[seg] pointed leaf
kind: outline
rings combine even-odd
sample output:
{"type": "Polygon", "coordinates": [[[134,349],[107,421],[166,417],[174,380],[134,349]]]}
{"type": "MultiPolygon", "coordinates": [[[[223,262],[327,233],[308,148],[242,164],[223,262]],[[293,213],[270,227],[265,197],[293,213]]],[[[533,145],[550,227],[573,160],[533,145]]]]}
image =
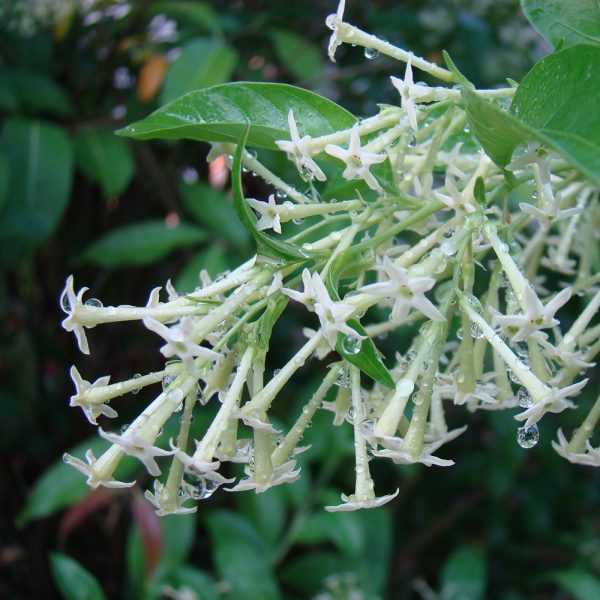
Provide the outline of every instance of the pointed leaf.
{"type": "Polygon", "coordinates": [[[443,588],[448,594],[451,593],[458,598],[463,597],[472,600],[477,600],[484,597],[486,574],[486,564],[484,555],[480,550],[466,546],[462,546],[453,552],[444,567],[442,577],[443,588]]]}
{"type": "Polygon", "coordinates": [[[65,600],[104,600],[106,597],[100,585],[95,577],[75,560],[61,553],[54,552],[50,554],[50,562],[53,578],[55,583],[65,600]]]}
{"type": "Polygon", "coordinates": [[[252,146],[276,149],[275,140],[289,139],[288,112],[292,108],[302,135],[319,136],[329,134],[340,129],[350,128],[356,120],[354,116],[333,102],[309,91],[285,84],[241,82],[225,84],[189,93],[159,109],[147,117],[119,131],[120,135],[141,139],[188,139],[204,141],[237,143],[245,130],[249,127],[247,145],[252,146]]]}

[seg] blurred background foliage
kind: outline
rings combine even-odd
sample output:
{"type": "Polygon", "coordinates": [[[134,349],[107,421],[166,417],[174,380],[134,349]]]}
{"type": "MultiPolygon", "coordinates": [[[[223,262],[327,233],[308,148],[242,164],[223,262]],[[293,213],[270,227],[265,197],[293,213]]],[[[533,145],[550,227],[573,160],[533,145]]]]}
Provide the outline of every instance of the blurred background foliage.
{"type": "MultiPolygon", "coordinates": [[[[69,272],[106,303],[145,303],[149,290],[171,278],[180,292],[195,288],[202,267],[213,276],[252,255],[251,240],[237,221],[229,197],[226,164],[205,162],[209,146],[190,142],[132,142],[112,135],[114,130],[190,90],[234,80],[287,82],[306,87],[339,102],[359,116],[374,112],[377,102],[398,102],[387,75],[403,73],[402,67],[381,57],[367,61],[359,49],[341,47],[336,65],[326,62],[327,31],[323,18],[337,7],[333,1],[190,1],[5,0],[0,9],[0,313],[2,318],[0,368],[0,596],[8,598],[149,598],[269,600],[279,598],[359,599],[600,598],[599,479],[597,471],[564,463],[549,446],[559,420],[550,414],[541,426],[541,443],[529,453],[517,447],[511,414],[469,414],[469,432],[451,445],[454,469],[373,465],[375,479],[388,491],[400,486],[400,497],[384,508],[356,513],[325,513],[321,507],[350,489],[353,477],[350,428],[332,428],[330,416],[320,414],[307,435],[302,480],[261,495],[220,493],[206,501],[196,515],[158,519],[142,495],[144,476],[135,463],[125,461],[118,477],[137,476],[138,486],[130,490],[88,492],[81,476],[58,459],[66,448],[102,448],[81,413],[67,408],[71,387],[67,368],[75,362],[89,380],[110,373],[114,381],[160,366],[155,339],[134,324],[90,332],[93,354],[83,361],[72,338],[61,330],[58,297],[69,272]]],[[[346,15],[350,21],[435,61],[445,47],[463,72],[479,86],[492,86],[508,76],[518,80],[549,48],[527,24],[515,0],[350,1],[346,15]]],[[[288,311],[275,332],[273,356],[288,355],[300,343],[301,314],[288,311]]],[[[280,422],[287,424],[322,373],[312,371],[278,404],[280,422]]],[[[267,190],[247,175],[248,194],[264,198],[267,190]]],[[[384,341],[386,351],[403,350],[401,333],[384,341]]],[[[272,154],[271,167],[292,177],[281,155],[272,154]]],[[[581,410],[560,416],[572,426],[582,419],[581,410]]],[[[210,420],[209,408],[193,425],[200,429],[210,420]]]]}

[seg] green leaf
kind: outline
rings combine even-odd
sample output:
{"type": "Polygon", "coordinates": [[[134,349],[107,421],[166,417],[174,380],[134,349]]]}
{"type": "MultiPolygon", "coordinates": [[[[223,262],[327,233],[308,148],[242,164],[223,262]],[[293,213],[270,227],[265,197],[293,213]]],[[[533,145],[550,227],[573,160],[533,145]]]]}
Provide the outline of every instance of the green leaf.
{"type": "Polygon", "coordinates": [[[243,514],[255,527],[269,547],[274,547],[278,540],[286,524],[286,506],[284,493],[280,486],[276,486],[261,494],[239,494],[236,496],[240,509],[243,514]]]}
{"type": "Polygon", "coordinates": [[[600,44],[600,6],[596,0],[520,0],[524,12],[530,22],[539,33],[556,47],[563,39],[565,45],[572,45],[580,43],[600,44]]]}
{"type": "Polygon", "coordinates": [[[194,39],[183,46],[181,53],[178,57],[170,66],[166,75],[164,85],[160,97],[161,104],[167,103],[189,92],[227,82],[231,75],[237,61],[237,55],[233,49],[214,39],[194,39]]]}
{"type": "Polygon", "coordinates": [[[597,107],[600,87],[600,46],[577,45],[557,52],[540,60],[525,77],[517,90],[510,112],[536,131],[538,137],[560,152],[567,160],[596,182],[600,184],[600,112],[597,107]]]}
{"type": "Polygon", "coordinates": [[[463,546],[453,552],[444,567],[442,575],[442,588],[447,595],[452,593],[452,597],[469,599],[470,600],[477,600],[484,597],[486,574],[486,564],[484,555],[480,550],[467,546],[463,546]]]}
{"type": "Polygon", "coordinates": [[[358,512],[334,513],[319,511],[313,513],[303,525],[296,538],[297,542],[313,545],[327,541],[335,544],[341,553],[350,557],[360,557],[365,549],[365,537],[360,517],[358,512]]]}
{"type": "Polygon", "coordinates": [[[102,129],[97,129],[79,133],[74,138],[74,144],[76,152],[76,160],[79,167],[90,179],[101,185],[103,191],[106,196],[116,196],[120,194],[126,189],[134,174],[135,168],[133,156],[129,145],[122,139],[116,136],[112,132],[102,129]]]}
{"type": "MultiPolygon", "coordinates": [[[[88,494],[90,490],[85,481],[85,476],[71,466],[60,460],[47,469],[35,483],[18,518],[18,524],[22,526],[34,519],[46,517],[63,508],[73,504],[88,494]]],[[[93,437],[68,450],[69,454],[81,458],[90,448],[96,457],[102,454],[110,445],[107,441],[97,437],[93,437]]],[[[115,473],[115,479],[120,480],[128,480],[139,466],[137,461],[125,458],[120,464],[115,473]]]]}
{"type": "Polygon", "coordinates": [[[70,99],[66,92],[49,77],[41,73],[24,69],[11,69],[9,73],[19,99],[19,104],[28,111],[38,113],[46,113],[59,116],[70,116],[75,112],[70,99]]]}
{"type": "Polygon", "coordinates": [[[192,548],[196,535],[197,513],[182,515],[171,515],[160,518],[163,535],[163,554],[161,560],[160,567],[166,571],[169,571],[182,565],[186,560],[192,548]]]}
{"type": "Polygon", "coordinates": [[[0,211],[3,209],[9,197],[10,179],[10,165],[7,157],[5,152],[0,152],[0,211]]]}
{"type": "Polygon", "coordinates": [[[49,556],[52,575],[55,583],[65,600],[104,600],[106,597],[101,587],[96,578],[76,561],[66,555],[56,552],[52,552],[49,556]]]}
{"type": "Polygon", "coordinates": [[[333,102],[309,91],[285,84],[243,82],[220,85],[190,93],[166,105],[145,118],[119,131],[120,135],[141,139],[190,139],[198,141],[224,142],[237,143],[249,126],[247,145],[277,150],[276,140],[289,139],[288,112],[292,108],[298,124],[300,135],[320,136],[351,127],[357,119],[350,113],[333,102]]]}
{"type": "Polygon", "coordinates": [[[592,598],[600,598],[600,579],[592,574],[578,569],[571,569],[553,574],[553,578],[559,585],[562,588],[576,600],[588,600],[592,598]]]}
{"type": "Polygon", "coordinates": [[[152,15],[164,14],[177,20],[183,25],[192,24],[209,33],[218,34],[222,31],[218,16],[214,9],[208,4],[203,2],[174,0],[166,0],[164,1],[153,1],[148,8],[148,13],[152,15]]]}
{"type": "Polygon", "coordinates": [[[231,172],[234,201],[234,207],[242,224],[250,233],[254,237],[259,254],[278,259],[283,259],[292,262],[304,262],[314,255],[301,250],[289,243],[274,238],[257,229],[256,225],[257,219],[245,199],[242,186],[242,154],[244,150],[246,137],[248,129],[237,145],[231,172]]]}
{"type": "Polygon", "coordinates": [[[207,524],[211,535],[214,552],[213,556],[219,573],[231,586],[231,596],[235,598],[243,598],[247,600],[275,600],[281,597],[269,563],[267,553],[263,542],[252,525],[244,518],[234,513],[224,510],[219,510],[207,514],[207,524]]]}
{"type": "Polygon", "coordinates": [[[514,149],[522,142],[537,141],[554,149],[596,183],[600,183],[600,113],[596,108],[597,91],[600,87],[600,47],[579,45],[557,52],[540,60],[525,77],[518,89],[508,114],[495,105],[480,98],[472,91],[463,88],[462,95],[466,108],[471,129],[490,157],[498,166],[503,167],[510,161],[514,149]]]}
{"type": "Polygon", "coordinates": [[[332,575],[348,573],[352,571],[349,567],[347,558],[337,553],[322,551],[313,551],[311,552],[291,559],[284,568],[281,573],[282,580],[294,589],[298,590],[303,593],[303,597],[313,597],[320,591],[325,578],[332,575]]]}
{"type": "Polygon", "coordinates": [[[203,600],[221,600],[222,596],[216,588],[214,580],[206,573],[194,567],[185,565],[174,570],[169,579],[177,590],[184,586],[195,592],[198,599],[203,600]]]}
{"type": "Polygon", "coordinates": [[[307,41],[305,37],[289,30],[275,29],[270,34],[274,44],[276,53],[279,60],[294,77],[299,80],[314,79],[318,78],[322,73],[324,69],[324,63],[321,50],[319,48],[307,41]]]}
{"type": "Polygon", "coordinates": [[[11,177],[10,195],[4,211],[0,217],[0,238],[19,238],[39,243],[45,241],[57,226],[67,205],[71,189],[73,169],[73,153],[70,141],[62,128],[44,122],[14,118],[5,123],[0,141],[1,146],[9,161],[11,177]]]}
{"type": "Polygon", "coordinates": [[[114,230],[95,242],[85,251],[84,260],[99,265],[108,267],[149,264],[159,260],[176,249],[195,245],[207,239],[207,234],[204,230],[190,224],[182,223],[173,228],[168,228],[162,220],[152,220],[137,223],[114,230]]]}
{"type": "Polygon", "coordinates": [[[237,248],[244,249],[248,247],[251,239],[247,231],[240,222],[232,203],[225,192],[214,188],[202,182],[189,185],[183,184],[181,188],[183,202],[187,210],[198,222],[207,226],[228,242],[237,248]]]}

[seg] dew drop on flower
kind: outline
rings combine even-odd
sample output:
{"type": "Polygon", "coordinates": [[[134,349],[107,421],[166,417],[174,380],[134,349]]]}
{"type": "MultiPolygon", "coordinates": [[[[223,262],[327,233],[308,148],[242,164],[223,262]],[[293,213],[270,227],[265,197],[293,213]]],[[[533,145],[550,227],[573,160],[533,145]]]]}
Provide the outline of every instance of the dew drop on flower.
{"type": "MultiPolygon", "coordinates": [[[[142,377],[143,376],[139,373],[135,373],[132,378],[133,379],[138,379],[142,377]]],[[[131,391],[132,394],[138,394],[140,390],[140,388],[136,388],[131,391]]]]}
{"type": "Polygon", "coordinates": [[[470,330],[470,336],[476,339],[480,339],[483,338],[483,332],[479,326],[475,323],[472,323],[470,330]]]}
{"type": "Polygon", "coordinates": [[[354,409],[351,405],[351,407],[349,407],[346,413],[346,419],[349,423],[353,423],[354,419],[354,409]]]}
{"type": "Polygon", "coordinates": [[[462,340],[464,337],[464,333],[462,327],[457,329],[456,335],[459,340],[462,340]]]}
{"type": "Polygon", "coordinates": [[[165,390],[175,381],[176,377],[177,376],[172,374],[168,374],[163,377],[162,384],[163,390],[165,390]]]}
{"type": "Polygon", "coordinates": [[[280,200],[287,198],[287,194],[284,190],[280,189],[277,189],[275,193],[276,198],[280,200]]]}
{"type": "Polygon", "coordinates": [[[315,174],[313,170],[309,167],[307,165],[303,165],[300,170],[300,173],[303,179],[307,181],[311,181],[315,179],[315,174]]]}
{"type": "Polygon", "coordinates": [[[339,387],[346,388],[349,386],[348,376],[344,368],[340,367],[337,378],[335,382],[335,385],[339,387]]]}
{"type": "Polygon", "coordinates": [[[121,428],[120,430],[121,434],[124,434],[127,430],[129,428],[129,424],[124,424],[121,428]]]}
{"type": "Polygon", "coordinates": [[[528,392],[524,388],[520,388],[517,394],[517,398],[519,406],[523,408],[529,408],[533,406],[533,402],[528,392]]]}
{"type": "Polygon", "coordinates": [[[85,301],[85,306],[89,308],[102,308],[103,306],[102,302],[98,299],[94,298],[90,298],[85,301]]]}
{"type": "Polygon", "coordinates": [[[407,358],[410,360],[414,360],[416,358],[417,354],[416,350],[410,349],[407,354],[407,358]]]}
{"type": "Polygon", "coordinates": [[[448,238],[443,241],[440,246],[441,252],[447,256],[451,256],[457,252],[457,245],[456,241],[452,238],[448,238]]]}
{"type": "Polygon", "coordinates": [[[362,342],[361,340],[351,335],[348,335],[343,338],[342,343],[342,350],[347,354],[354,355],[359,353],[361,348],[362,342]]]}
{"type": "Polygon", "coordinates": [[[61,296],[60,299],[60,305],[62,310],[66,313],[70,313],[71,309],[71,306],[66,291],[64,291],[61,296]]]}
{"type": "Polygon", "coordinates": [[[539,437],[539,430],[537,424],[532,424],[534,425],[518,428],[517,433],[517,441],[520,447],[527,449],[534,447],[538,443],[539,437]]]}
{"type": "Polygon", "coordinates": [[[417,406],[421,405],[423,402],[424,398],[422,394],[418,392],[416,392],[415,394],[414,392],[412,399],[413,403],[417,406]]]}
{"type": "Polygon", "coordinates": [[[370,60],[375,59],[379,55],[379,51],[373,48],[365,47],[364,50],[364,57],[370,60]]]}
{"type": "Polygon", "coordinates": [[[299,225],[303,224],[304,220],[300,218],[295,218],[292,220],[294,224],[299,225]]]}

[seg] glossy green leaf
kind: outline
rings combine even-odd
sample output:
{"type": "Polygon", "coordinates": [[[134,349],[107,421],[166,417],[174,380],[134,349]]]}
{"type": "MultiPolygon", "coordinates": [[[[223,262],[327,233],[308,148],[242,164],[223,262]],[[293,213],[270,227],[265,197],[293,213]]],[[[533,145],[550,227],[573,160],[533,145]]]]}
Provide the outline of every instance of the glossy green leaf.
{"type": "Polygon", "coordinates": [[[235,152],[231,175],[232,179],[232,188],[234,199],[234,207],[242,224],[254,238],[256,243],[258,252],[263,255],[292,262],[306,262],[312,255],[287,242],[279,240],[257,229],[256,225],[257,219],[245,199],[242,186],[242,154],[244,150],[245,142],[245,136],[240,139],[235,152]]]}
{"type": "Polygon", "coordinates": [[[67,205],[72,184],[73,166],[73,153],[70,140],[61,128],[45,122],[14,118],[7,121],[4,126],[0,142],[9,162],[11,178],[10,194],[3,213],[0,217],[0,238],[19,238],[39,243],[48,238],[57,226],[67,205]]]}
{"type": "Polygon", "coordinates": [[[600,44],[600,6],[597,0],[521,0],[522,7],[529,21],[538,32],[556,47],[562,39],[566,45],[582,43],[595,44],[600,44]]]}
{"type": "Polygon", "coordinates": [[[182,47],[180,55],[173,61],[168,70],[160,97],[160,103],[165,104],[191,91],[198,90],[227,82],[230,78],[237,61],[237,55],[233,49],[214,39],[194,39],[182,47]]]}
{"type": "Polygon", "coordinates": [[[104,600],[106,597],[100,585],[95,577],[75,560],[63,554],[56,552],[50,553],[50,563],[52,575],[55,583],[65,600],[104,600]]]}
{"type": "Polygon", "coordinates": [[[563,590],[569,594],[576,600],[589,600],[593,598],[600,598],[600,579],[591,573],[581,570],[575,569],[553,573],[553,578],[563,590]]]}
{"type": "Polygon", "coordinates": [[[194,246],[208,238],[206,231],[190,224],[182,223],[170,229],[163,221],[153,220],[137,223],[114,230],[92,244],[85,252],[84,259],[89,262],[99,265],[109,267],[132,265],[150,264],[159,260],[178,248],[194,246]]]}
{"type": "Polygon", "coordinates": [[[220,576],[227,581],[231,588],[231,597],[249,600],[276,600],[281,597],[277,584],[270,566],[265,546],[262,540],[251,523],[237,514],[224,510],[218,510],[207,514],[207,523],[210,533],[214,550],[213,557],[220,576]]]}
{"type": "Polygon", "coordinates": [[[536,141],[552,147],[596,183],[600,183],[600,113],[597,109],[597,91],[600,87],[600,47],[579,45],[568,48],[546,57],[537,63],[525,77],[517,91],[509,113],[504,112],[497,106],[480,98],[472,91],[463,88],[462,93],[472,131],[495,163],[503,167],[509,162],[516,146],[523,142],[536,141]]]}
{"type": "Polygon", "coordinates": [[[321,75],[324,69],[323,52],[317,47],[308,41],[306,37],[289,30],[276,29],[271,32],[271,37],[273,41],[276,53],[279,60],[295,78],[301,80],[316,79],[321,75]]]}
{"type": "MultiPolygon", "coordinates": [[[[85,481],[85,476],[71,466],[59,460],[46,470],[34,485],[18,518],[19,525],[23,525],[32,520],[46,517],[63,508],[73,504],[88,494],[90,490],[85,481]]],[[[97,458],[109,447],[109,442],[97,437],[93,437],[80,444],[68,450],[69,454],[82,459],[89,448],[97,458]]],[[[115,472],[115,479],[120,480],[129,480],[139,466],[138,462],[129,458],[124,458],[115,472]]]]}
{"type": "Polygon", "coordinates": [[[484,597],[486,581],[486,564],[484,555],[480,550],[467,546],[463,546],[454,551],[446,563],[443,570],[442,577],[442,589],[448,593],[452,592],[456,598],[469,598],[469,600],[477,600],[484,597]]]}
{"type": "Polygon", "coordinates": [[[214,188],[203,182],[199,182],[190,185],[182,184],[181,189],[184,205],[190,214],[200,223],[205,225],[236,248],[244,249],[248,247],[251,237],[241,223],[232,203],[225,192],[214,188]]]}
{"type": "Polygon", "coordinates": [[[149,14],[154,15],[164,14],[177,20],[183,25],[194,25],[202,30],[210,33],[217,34],[221,32],[221,27],[218,16],[214,9],[208,3],[195,1],[169,0],[159,1],[151,2],[148,8],[149,14]]]}
{"type": "Polygon", "coordinates": [[[121,194],[128,186],[134,174],[135,168],[133,156],[129,145],[122,139],[115,136],[113,132],[102,129],[97,129],[79,133],[74,138],[74,144],[76,152],[76,160],[79,167],[89,178],[101,185],[105,196],[115,196],[121,194]]]}
{"type": "Polygon", "coordinates": [[[293,109],[299,128],[300,135],[322,136],[352,126],[356,120],[354,116],[333,102],[309,91],[285,84],[259,83],[246,82],[225,84],[187,94],[156,111],[147,117],[119,131],[120,135],[141,139],[190,139],[200,141],[225,142],[237,143],[249,126],[247,145],[252,146],[276,149],[275,140],[289,139],[288,112],[293,109]]]}

